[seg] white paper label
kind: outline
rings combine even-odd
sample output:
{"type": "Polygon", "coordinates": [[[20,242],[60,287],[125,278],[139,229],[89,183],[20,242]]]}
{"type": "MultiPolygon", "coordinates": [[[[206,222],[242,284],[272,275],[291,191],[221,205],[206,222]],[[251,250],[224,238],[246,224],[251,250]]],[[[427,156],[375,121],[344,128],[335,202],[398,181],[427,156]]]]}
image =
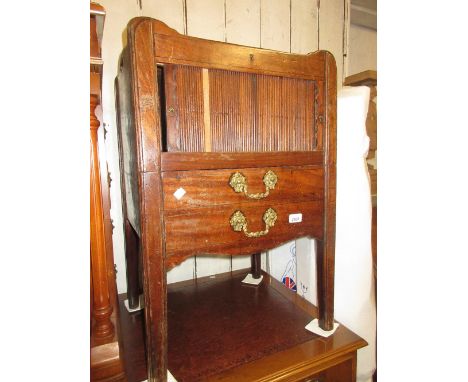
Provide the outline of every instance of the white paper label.
{"type": "Polygon", "coordinates": [[[295,214],[290,214],[289,217],[289,223],[297,223],[302,222],[302,213],[297,213],[295,214]]]}
{"type": "Polygon", "coordinates": [[[186,192],[183,188],[179,188],[173,193],[175,194],[173,194],[176,199],[179,200],[186,194],[186,192]]]}

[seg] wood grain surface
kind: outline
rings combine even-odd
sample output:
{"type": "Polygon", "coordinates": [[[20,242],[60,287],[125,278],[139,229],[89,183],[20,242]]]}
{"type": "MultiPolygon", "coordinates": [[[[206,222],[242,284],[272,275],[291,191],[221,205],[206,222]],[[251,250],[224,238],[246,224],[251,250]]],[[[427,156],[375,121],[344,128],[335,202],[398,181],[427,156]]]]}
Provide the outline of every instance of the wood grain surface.
{"type": "Polygon", "coordinates": [[[288,168],[280,167],[267,167],[269,168],[197,171],[163,172],[164,211],[170,215],[174,210],[190,209],[202,207],[213,207],[234,204],[240,204],[252,201],[243,193],[236,193],[229,183],[231,176],[236,173],[242,174],[246,179],[248,194],[265,192],[266,187],[262,180],[267,171],[273,171],[278,179],[274,189],[269,190],[269,195],[262,199],[271,203],[283,203],[287,201],[297,202],[323,199],[323,169],[315,168],[292,167],[288,168]],[[186,193],[179,199],[173,195],[179,188],[183,188],[186,193]]]}
{"type": "Polygon", "coordinates": [[[188,257],[195,255],[246,255],[274,248],[289,241],[300,237],[307,236],[314,238],[323,238],[323,201],[313,201],[298,203],[273,204],[259,201],[224,207],[205,208],[166,215],[165,224],[167,266],[172,267],[188,257]],[[276,211],[278,217],[275,224],[265,236],[249,238],[242,232],[237,232],[232,229],[229,222],[231,217],[236,210],[240,210],[246,217],[249,232],[256,232],[265,230],[265,224],[262,219],[264,212],[271,207],[276,211]],[[302,213],[302,223],[289,223],[289,214],[302,213]]]}

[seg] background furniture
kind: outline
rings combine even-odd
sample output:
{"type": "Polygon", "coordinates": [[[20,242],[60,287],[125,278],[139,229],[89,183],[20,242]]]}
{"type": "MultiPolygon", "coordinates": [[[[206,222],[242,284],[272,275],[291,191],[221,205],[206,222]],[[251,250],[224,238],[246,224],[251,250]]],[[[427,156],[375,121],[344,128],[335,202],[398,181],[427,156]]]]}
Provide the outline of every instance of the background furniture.
{"type": "MultiPolygon", "coordinates": [[[[333,310],[336,126],[336,65],[330,53],[322,52],[301,56],[233,45],[183,36],[156,20],[137,17],[128,26],[128,44],[122,53],[117,84],[117,94],[125,216],[139,242],[139,247],[129,248],[130,239],[126,243],[126,252],[142,254],[148,376],[150,380],[165,380],[168,363],[176,379],[195,380],[209,376],[224,377],[229,370],[236,370],[237,381],[245,364],[262,371],[261,362],[280,350],[293,349],[308,341],[323,341],[316,336],[305,331],[304,326],[312,317],[313,308],[299,298],[292,303],[280,302],[278,306],[287,306],[265,334],[257,335],[259,330],[265,329],[272,296],[270,279],[257,288],[240,284],[241,279],[229,274],[225,282],[217,278],[201,286],[199,279],[186,287],[166,286],[166,271],[191,256],[199,254],[224,255],[252,255],[254,270],[258,261],[258,252],[299,237],[309,236],[317,239],[318,315],[321,328],[327,330],[333,328],[333,310]],[[239,355],[222,352],[218,342],[228,343],[231,337],[235,344],[253,344],[239,355]],[[296,322],[291,328],[299,330],[286,337],[281,319],[296,322]],[[204,354],[209,358],[208,369],[197,370],[204,362],[195,360],[204,354]],[[197,342],[179,364],[175,361],[188,349],[188,340],[197,342]],[[206,336],[199,337],[200,325],[207,325],[206,336]],[[242,304],[251,305],[250,314],[243,313],[242,304]],[[221,314],[216,308],[221,303],[229,313],[221,314]],[[207,289],[213,292],[212,303],[208,303],[207,289]],[[247,327],[253,327],[248,336],[241,332],[247,327]],[[234,330],[235,322],[241,322],[240,332],[234,330]]],[[[366,343],[353,334],[354,338],[340,343],[349,359],[355,357],[357,349],[366,343]]],[[[281,370],[293,370],[294,378],[305,377],[320,371],[312,367],[306,372],[299,367],[304,360],[297,360],[281,370]]],[[[343,362],[337,350],[324,347],[317,358],[330,357],[335,365],[343,362]]],[[[352,381],[355,368],[351,367],[346,375],[352,381]]],[[[263,374],[268,375],[272,369],[263,367],[263,374]]],[[[129,294],[139,289],[135,284],[129,294]]]]}
{"type": "Polygon", "coordinates": [[[348,77],[345,80],[344,84],[347,86],[368,86],[370,89],[370,95],[368,112],[366,122],[367,133],[370,139],[369,148],[367,159],[370,179],[372,202],[372,247],[373,265],[374,283],[376,289],[377,279],[377,153],[377,72],[372,70],[367,70],[348,77]]]}
{"type": "Polygon", "coordinates": [[[105,13],[104,8],[97,4],[91,2],[90,7],[90,145],[91,152],[90,163],[90,217],[91,297],[91,324],[90,356],[91,370],[91,381],[124,381],[125,379],[119,343],[118,310],[112,244],[112,225],[110,217],[110,205],[108,176],[104,145],[104,133],[99,120],[101,114],[98,107],[100,103],[102,66],[100,43],[102,36],[105,13]]]}

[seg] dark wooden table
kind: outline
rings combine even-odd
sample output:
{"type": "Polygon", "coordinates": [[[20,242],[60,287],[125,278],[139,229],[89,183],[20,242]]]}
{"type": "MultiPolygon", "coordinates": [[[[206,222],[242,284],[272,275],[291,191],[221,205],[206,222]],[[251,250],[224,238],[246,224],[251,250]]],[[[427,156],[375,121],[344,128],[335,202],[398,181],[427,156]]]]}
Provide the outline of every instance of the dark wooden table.
{"type": "MultiPolygon", "coordinates": [[[[356,350],[366,345],[365,341],[341,325],[331,337],[323,338],[308,331],[303,328],[318,314],[315,307],[265,273],[263,283],[258,287],[242,284],[241,280],[250,270],[242,270],[168,285],[168,368],[178,381],[313,381],[328,382],[355,381],[356,367],[356,350]]],[[[129,382],[140,382],[147,379],[145,357],[143,312],[128,313],[123,304],[125,293],[119,297],[125,365],[129,382]]]]}

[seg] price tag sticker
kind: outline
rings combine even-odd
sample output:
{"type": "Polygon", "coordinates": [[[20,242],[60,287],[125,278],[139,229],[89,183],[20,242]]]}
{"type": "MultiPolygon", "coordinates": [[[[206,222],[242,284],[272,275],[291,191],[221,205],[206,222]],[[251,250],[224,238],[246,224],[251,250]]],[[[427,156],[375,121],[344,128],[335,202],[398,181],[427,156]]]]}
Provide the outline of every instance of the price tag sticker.
{"type": "Polygon", "coordinates": [[[297,223],[302,222],[302,213],[298,213],[294,214],[289,214],[289,223],[297,223]]]}
{"type": "Polygon", "coordinates": [[[173,193],[175,194],[173,194],[176,199],[179,200],[186,194],[186,192],[183,188],[179,188],[173,193]]]}

